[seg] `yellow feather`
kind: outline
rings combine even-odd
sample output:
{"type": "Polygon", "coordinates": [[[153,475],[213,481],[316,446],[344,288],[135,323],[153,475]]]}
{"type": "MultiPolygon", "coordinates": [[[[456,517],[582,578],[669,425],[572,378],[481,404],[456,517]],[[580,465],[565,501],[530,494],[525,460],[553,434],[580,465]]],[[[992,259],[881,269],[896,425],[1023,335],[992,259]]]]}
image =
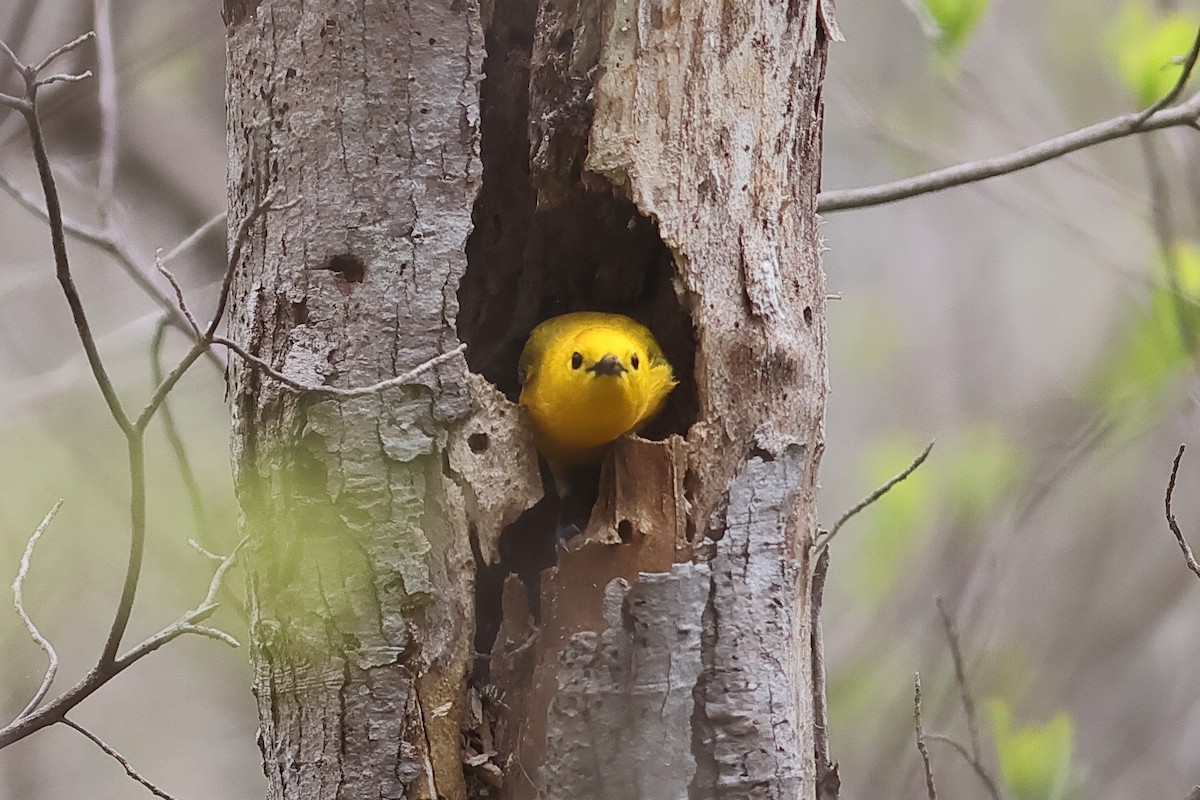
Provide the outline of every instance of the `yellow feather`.
{"type": "Polygon", "coordinates": [[[649,329],[624,315],[595,312],[574,312],[549,319],[533,328],[519,360],[520,404],[527,408],[535,428],[535,444],[557,477],[564,467],[596,463],[603,455],[607,445],[626,433],[637,431],[661,410],[676,382],[671,367],[649,329]]]}

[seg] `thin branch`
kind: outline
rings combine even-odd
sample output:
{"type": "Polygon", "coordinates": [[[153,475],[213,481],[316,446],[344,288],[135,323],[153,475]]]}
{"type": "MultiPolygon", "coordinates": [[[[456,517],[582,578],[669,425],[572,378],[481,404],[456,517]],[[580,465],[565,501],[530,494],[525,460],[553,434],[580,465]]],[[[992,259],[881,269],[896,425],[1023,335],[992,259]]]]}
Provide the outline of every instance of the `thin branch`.
{"type": "Polygon", "coordinates": [[[28,100],[12,96],[4,93],[0,93],[0,105],[4,105],[23,114],[28,114],[32,107],[28,100]]]}
{"type": "Polygon", "coordinates": [[[57,83],[76,83],[93,78],[93,74],[90,70],[86,70],[80,73],[68,74],[56,74],[43,78],[38,78],[34,83],[35,86],[42,87],[57,83]]]}
{"type": "Polygon", "coordinates": [[[26,69],[26,65],[20,61],[13,51],[3,39],[0,39],[0,51],[6,56],[17,72],[21,73],[23,77],[26,69]]]}
{"type": "MultiPolygon", "coordinates": [[[[163,401],[161,408],[161,417],[168,442],[174,454],[190,505],[197,536],[203,536],[208,528],[207,515],[198,482],[189,460],[186,448],[177,426],[169,403],[163,401]]],[[[169,322],[165,317],[160,319],[151,342],[150,350],[152,377],[155,384],[161,384],[164,378],[161,354],[169,322]]]]}
{"type": "Polygon", "coordinates": [[[1190,50],[1183,63],[1183,67],[1177,80],[1169,92],[1142,112],[1139,120],[1143,123],[1160,110],[1172,104],[1180,95],[1188,82],[1200,55],[1200,29],[1198,29],[1190,50]]]}
{"type": "Polygon", "coordinates": [[[144,436],[141,429],[132,429],[126,432],[130,483],[130,507],[131,531],[126,573],[116,611],[97,666],[101,669],[112,662],[115,657],[127,628],[140,578],[141,567],[144,555],[146,530],[146,482],[144,436]]]}
{"type": "Polygon", "coordinates": [[[27,72],[31,70],[34,74],[40,73],[61,56],[76,49],[83,44],[96,37],[95,31],[89,31],[54,50],[36,65],[31,68],[26,68],[27,72]]]}
{"type": "MultiPolygon", "coordinates": [[[[134,430],[142,432],[166,397],[194,362],[210,349],[215,340],[215,332],[221,321],[231,288],[233,277],[240,262],[242,251],[249,237],[250,230],[261,216],[271,210],[282,210],[292,207],[297,201],[273,207],[273,195],[269,195],[251,209],[239,225],[229,257],[224,277],[213,316],[205,330],[199,334],[191,349],[158,386],[150,399],[132,424],[134,430]]],[[[195,320],[183,305],[182,309],[190,324],[195,325],[195,320]]]]}
{"type": "Polygon", "coordinates": [[[810,585],[810,605],[811,609],[810,640],[812,671],[812,690],[815,764],[818,800],[836,800],[840,786],[838,768],[830,753],[828,722],[827,686],[825,666],[825,653],[821,615],[824,589],[829,565],[829,550],[823,550],[813,567],[810,585]]]}
{"type": "Polygon", "coordinates": [[[24,608],[23,585],[30,569],[33,551],[41,537],[62,506],[64,501],[60,498],[48,512],[28,540],[20,562],[18,573],[12,585],[13,601],[14,608],[24,624],[32,639],[47,656],[48,664],[40,686],[26,706],[18,715],[18,719],[32,712],[42,701],[49,691],[56,676],[59,660],[55,649],[51,643],[39,630],[24,608]]]}
{"type": "Polygon", "coordinates": [[[241,549],[249,539],[243,538],[220,563],[215,570],[205,597],[198,605],[186,612],[177,620],[135,646],[116,660],[115,664],[122,667],[131,664],[170,641],[185,633],[194,633],[220,639],[236,649],[241,644],[231,635],[198,624],[212,616],[219,606],[216,598],[221,589],[226,573],[235,564],[241,549]]]}
{"type": "Polygon", "coordinates": [[[923,730],[921,706],[921,684],[919,672],[915,674],[914,687],[914,719],[917,748],[923,761],[928,800],[938,800],[930,757],[923,730]]]}
{"type": "Polygon", "coordinates": [[[1200,565],[1183,535],[1173,513],[1172,506],[1172,499],[1181,459],[1186,448],[1186,444],[1181,444],[1174,460],[1166,490],[1165,499],[1165,511],[1168,525],[1175,536],[1189,569],[1200,579],[1200,565]]]}
{"type": "Polygon", "coordinates": [[[434,357],[403,374],[361,387],[344,388],[322,385],[309,385],[290,377],[274,368],[266,361],[250,353],[240,344],[221,336],[213,336],[213,343],[224,346],[255,367],[280,383],[297,392],[330,396],[338,398],[349,398],[360,397],[378,393],[387,389],[401,387],[412,383],[414,379],[424,372],[447,362],[465,352],[467,344],[461,344],[451,350],[434,357]]]}
{"type": "Polygon", "coordinates": [[[100,126],[99,165],[97,182],[99,214],[103,225],[107,228],[111,225],[114,197],[118,142],[117,77],[111,15],[111,0],[93,0],[93,22],[95,26],[97,47],[98,99],[100,126]]]}
{"type": "MultiPolygon", "coordinates": [[[[63,231],[74,238],[98,248],[113,258],[135,285],[171,316],[172,323],[183,332],[190,332],[189,324],[171,296],[154,279],[152,275],[141,263],[117,231],[103,231],[63,217],[63,231]]],[[[48,222],[49,217],[44,206],[12,182],[4,175],[0,173],[0,187],[29,212],[48,222]]],[[[219,369],[225,369],[216,354],[210,351],[208,357],[219,369]]],[[[182,243],[175,250],[182,250],[182,243]]],[[[28,101],[21,100],[29,107],[28,101]]]]}
{"type": "MultiPolygon", "coordinates": [[[[182,288],[171,271],[166,267],[161,255],[161,249],[155,253],[155,262],[157,270],[167,280],[175,294],[176,302],[178,308],[186,318],[195,336],[200,336],[200,331],[198,323],[188,307],[182,288]]],[[[162,379],[156,379],[157,384],[162,379]]],[[[165,320],[169,323],[169,317],[165,320]]]]}
{"type": "Polygon", "coordinates": [[[187,634],[195,634],[218,638],[233,646],[237,646],[237,640],[227,634],[217,637],[213,636],[215,629],[198,625],[213,615],[218,607],[215,598],[221,589],[226,575],[237,559],[244,540],[220,563],[215,571],[203,601],[174,622],[143,641],[109,663],[98,663],[73,687],[28,715],[18,718],[0,730],[0,750],[5,747],[65,718],[70,711],[100,688],[141,659],[178,637],[187,634]]]}
{"type": "Polygon", "coordinates": [[[106,754],[119,763],[129,777],[143,786],[157,797],[167,800],[176,800],[173,796],[167,793],[148,780],[133,768],[131,764],[123,755],[85,728],[71,720],[64,717],[61,722],[79,733],[96,745],[106,754]]]}
{"type": "Polygon", "coordinates": [[[984,784],[993,800],[1003,800],[994,780],[978,760],[974,758],[962,744],[948,736],[934,733],[928,735],[928,740],[941,742],[951,745],[973,769],[984,784]]]}
{"type": "Polygon", "coordinates": [[[899,483],[903,481],[922,465],[929,455],[935,442],[931,441],[909,466],[882,485],[865,498],[845,512],[830,531],[818,537],[811,557],[814,564],[824,550],[828,548],[830,543],[844,525],[853,517],[867,508],[882,497],[899,483]]]}
{"type": "MultiPolygon", "coordinates": [[[[25,70],[27,98],[31,106],[25,117],[45,201],[55,262],[56,276],[70,308],[74,324],[96,382],[114,419],[123,432],[129,433],[131,425],[101,358],[80,296],[73,280],[66,248],[63,228],[61,204],[51,166],[36,103],[37,85],[33,82],[40,67],[25,70]]],[[[90,38],[90,33],[60,48],[43,60],[42,64],[48,64],[56,57],[90,38]]]]}
{"type": "MultiPolygon", "coordinates": [[[[995,782],[983,764],[981,740],[977,712],[973,694],[969,688],[957,628],[954,621],[945,608],[943,600],[939,595],[935,600],[951,652],[957,682],[966,718],[971,747],[969,754],[965,749],[960,750],[985,784],[993,800],[1002,800],[995,782]]],[[[946,737],[933,737],[943,738],[958,747],[958,743],[946,737]]]]}
{"type": "Polygon", "coordinates": [[[821,192],[817,198],[817,212],[824,213],[880,205],[1016,172],[1082,149],[1142,132],[1181,126],[1197,127],[1200,116],[1200,94],[1196,94],[1180,105],[1156,110],[1148,115],[1143,111],[1129,113],[1058,136],[1009,154],[965,163],[932,171],[918,176],[869,187],[821,192]]]}
{"type": "Polygon", "coordinates": [[[181,254],[195,245],[206,235],[218,225],[224,222],[226,218],[226,212],[220,212],[204,223],[181,241],[173,248],[160,258],[162,264],[168,264],[181,254]]]}
{"type": "Polygon", "coordinates": [[[1175,250],[1174,224],[1167,178],[1153,137],[1146,136],[1141,139],[1143,155],[1146,167],[1147,181],[1150,191],[1151,221],[1157,243],[1165,268],[1167,285],[1180,337],[1186,352],[1193,352],[1196,340],[1194,327],[1191,317],[1191,300],[1180,291],[1180,267],[1175,250]]]}
{"type": "Polygon", "coordinates": [[[241,254],[248,240],[251,229],[260,217],[270,210],[280,211],[292,208],[299,202],[299,197],[278,206],[274,206],[274,192],[270,192],[266,197],[251,208],[239,225],[229,257],[223,281],[219,292],[215,310],[209,324],[205,330],[204,338],[210,342],[221,322],[231,289],[233,279],[241,259],[241,254]]]}
{"type": "Polygon", "coordinates": [[[969,689],[957,629],[954,621],[946,610],[941,595],[935,601],[950,648],[958,686],[965,713],[973,758],[978,761],[981,757],[982,751],[976,708],[973,695],[969,689]]]}

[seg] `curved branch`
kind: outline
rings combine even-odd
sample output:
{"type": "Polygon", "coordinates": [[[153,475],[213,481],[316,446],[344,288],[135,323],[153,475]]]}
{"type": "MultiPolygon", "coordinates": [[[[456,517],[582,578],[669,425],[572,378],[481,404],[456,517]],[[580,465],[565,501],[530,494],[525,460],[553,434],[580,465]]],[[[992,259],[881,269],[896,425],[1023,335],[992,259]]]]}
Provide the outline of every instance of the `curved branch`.
{"type": "Polygon", "coordinates": [[[1197,125],[1200,118],[1200,93],[1181,105],[1157,112],[1142,120],[1142,112],[1132,112],[1031,146],[1007,155],[965,163],[893,182],[865,188],[821,192],[817,199],[817,211],[823,213],[880,205],[971,183],[1019,171],[1085,148],[1138,133],[1172,127],[1197,125]]]}
{"type": "Polygon", "coordinates": [[[14,608],[21,619],[34,642],[44,651],[48,659],[48,664],[41,683],[38,689],[22,711],[18,715],[18,719],[27,715],[37,708],[50,690],[57,673],[59,660],[55,649],[51,643],[40,631],[29,616],[24,606],[23,585],[30,569],[34,548],[63,504],[63,500],[59,499],[45,516],[28,540],[20,562],[18,573],[12,585],[14,608]]]}
{"type": "Polygon", "coordinates": [[[1200,31],[1199,29],[1178,80],[1169,92],[1146,109],[1122,115],[1042,142],[1009,154],[947,167],[909,178],[869,187],[821,192],[817,198],[817,212],[824,213],[880,205],[963,185],[1022,170],[1088,147],[1140,133],[1177,126],[1200,127],[1200,92],[1180,105],[1169,107],[1182,92],[1200,56],[1200,31]]]}

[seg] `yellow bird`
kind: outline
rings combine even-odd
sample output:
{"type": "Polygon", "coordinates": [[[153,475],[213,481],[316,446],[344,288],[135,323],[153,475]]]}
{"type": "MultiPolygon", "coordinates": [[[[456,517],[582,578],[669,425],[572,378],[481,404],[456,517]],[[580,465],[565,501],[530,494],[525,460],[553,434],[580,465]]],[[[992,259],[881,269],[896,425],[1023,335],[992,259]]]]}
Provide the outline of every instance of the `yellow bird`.
{"type": "Polygon", "coordinates": [[[576,312],[554,317],[534,327],[519,358],[520,404],[527,408],[535,427],[535,445],[550,466],[561,496],[564,492],[563,469],[599,462],[609,444],[627,432],[636,432],[660,411],[676,382],[672,368],[650,330],[627,316],[600,312],[576,312]]]}

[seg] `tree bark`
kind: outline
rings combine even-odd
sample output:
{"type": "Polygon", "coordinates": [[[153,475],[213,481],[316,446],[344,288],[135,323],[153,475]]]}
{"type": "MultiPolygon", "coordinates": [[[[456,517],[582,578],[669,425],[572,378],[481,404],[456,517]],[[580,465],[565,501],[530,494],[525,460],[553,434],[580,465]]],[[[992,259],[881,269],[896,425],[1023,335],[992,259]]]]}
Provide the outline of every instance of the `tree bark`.
{"type": "MultiPolygon", "coordinates": [[[[692,394],[686,435],[659,443],[621,442],[608,466],[583,547],[560,558],[534,589],[543,618],[532,626],[526,613],[528,586],[509,579],[489,676],[509,699],[500,741],[515,763],[503,796],[510,798],[813,798],[817,790],[816,740],[809,551],[815,531],[815,493],[826,395],[823,280],[815,199],[819,184],[822,83],[826,45],[837,29],[816,3],[673,3],[542,0],[531,36],[528,125],[534,211],[523,233],[535,239],[551,226],[556,245],[565,239],[553,215],[593,206],[575,222],[609,241],[595,211],[597,193],[631,200],[629,214],[654,222],[654,236],[667,249],[668,280],[644,302],[642,317],[671,340],[664,342],[692,394]],[[667,296],[695,334],[681,363],[667,296]]],[[[647,270],[621,245],[621,264],[601,262],[593,287],[630,283],[647,270]]],[[[543,291],[577,302],[571,291],[543,276],[543,291]]],[[[485,85],[485,205],[488,197],[488,89],[485,85]]],[[[563,260],[597,261],[586,247],[563,260]]]]}
{"type": "Polygon", "coordinates": [[[297,205],[267,215],[253,233],[235,281],[231,334],[259,356],[303,383],[356,386],[399,374],[465,341],[471,373],[455,362],[423,373],[413,385],[350,401],[298,395],[241,363],[230,368],[236,476],[243,511],[262,750],[272,798],[812,798],[816,791],[809,554],[825,400],[824,288],[815,201],[819,184],[822,82],[830,20],[815,0],[671,3],[612,0],[494,0],[494,4],[227,0],[231,227],[268,193],[297,205]],[[649,438],[621,440],[603,470],[588,531],[560,558],[550,544],[554,526],[525,425],[514,405],[516,355],[533,324],[555,313],[585,308],[626,312],[652,325],[681,381],[649,438]]]}
{"type": "MultiPolygon", "coordinates": [[[[465,795],[460,749],[460,707],[471,650],[471,555],[464,526],[449,501],[444,465],[448,426],[469,411],[469,389],[462,361],[423,373],[412,385],[349,401],[300,396],[234,359],[230,372],[236,482],[246,535],[252,648],[265,770],[272,798],[457,798],[465,795]]],[[[267,196],[296,206],[267,215],[253,232],[233,290],[230,334],[254,353],[303,383],[360,386],[400,374],[455,346],[456,287],[466,268],[465,243],[481,172],[478,150],[478,89],[484,47],[477,7],[468,2],[418,3],[277,0],[260,3],[229,0],[225,5],[228,40],[229,209],[232,231],[249,208],[267,196]]]]}

